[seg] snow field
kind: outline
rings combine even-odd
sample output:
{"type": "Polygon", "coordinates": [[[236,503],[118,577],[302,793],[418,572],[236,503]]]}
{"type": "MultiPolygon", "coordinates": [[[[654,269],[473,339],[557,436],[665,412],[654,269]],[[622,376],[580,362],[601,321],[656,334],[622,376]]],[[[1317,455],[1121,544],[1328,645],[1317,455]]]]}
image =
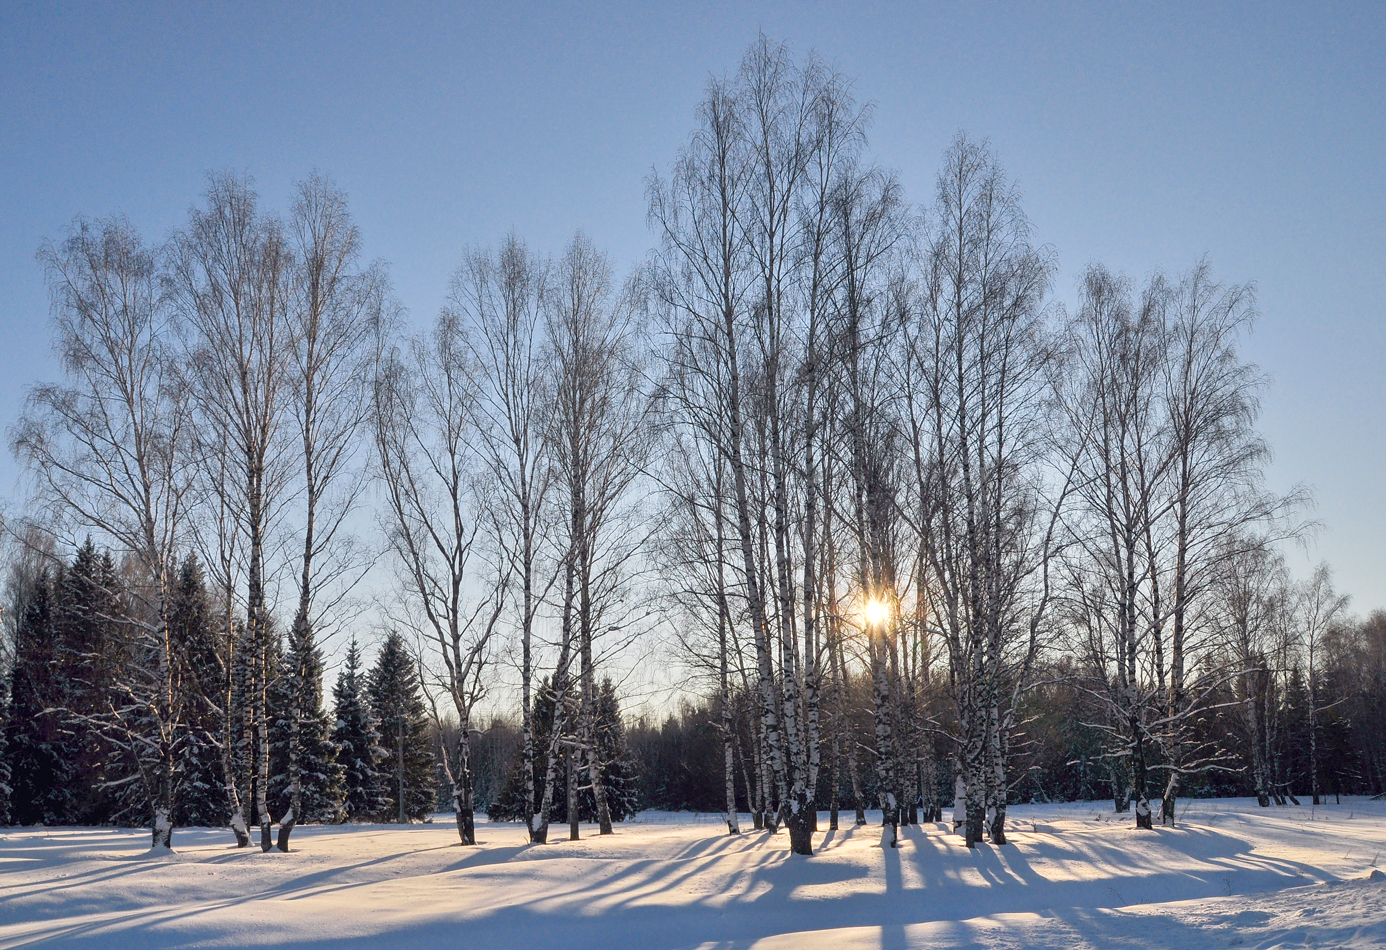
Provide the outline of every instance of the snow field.
{"type": "Polygon", "coordinates": [[[1386,871],[1386,803],[1356,800],[1337,806],[1261,809],[1241,800],[1186,802],[1177,828],[1140,833],[1103,803],[1013,807],[1010,846],[969,851],[945,825],[905,828],[900,849],[882,849],[878,812],[867,826],[819,832],[812,859],[788,855],[786,834],[725,836],[720,816],[645,813],[604,839],[585,825],[583,841],[529,847],[520,824],[478,824],[478,848],[460,848],[450,818],[413,826],[299,826],[290,855],[237,849],[223,829],[180,829],[171,855],[149,855],[147,832],[104,829],[10,829],[0,834],[0,947],[47,945],[113,948],[272,946],[374,948],[624,948],[658,950],[729,948],[864,950],[915,947],[1159,948],[1332,946],[1386,948],[1386,874],[1368,877],[1377,865],[1386,871]]]}

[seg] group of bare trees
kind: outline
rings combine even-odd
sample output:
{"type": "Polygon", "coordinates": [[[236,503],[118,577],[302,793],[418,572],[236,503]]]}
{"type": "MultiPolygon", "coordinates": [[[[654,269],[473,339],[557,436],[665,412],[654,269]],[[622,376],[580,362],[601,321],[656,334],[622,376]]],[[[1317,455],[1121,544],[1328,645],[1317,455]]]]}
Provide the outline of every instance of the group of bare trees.
{"type": "Polygon", "coordinates": [[[860,754],[871,763],[887,828],[922,814],[937,820],[940,770],[959,779],[967,842],[1003,842],[1024,698],[1052,649],[1076,650],[1092,717],[1109,735],[1105,757],[1140,825],[1150,826],[1149,776],[1163,775],[1163,813],[1172,819],[1182,777],[1233,765],[1225,749],[1193,741],[1191,727],[1231,680],[1252,675],[1252,654],[1228,652],[1225,580],[1246,551],[1291,535],[1298,497],[1273,497],[1261,483],[1268,451],[1254,430],[1260,379],[1236,348],[1252,317],[1252,289],[1217,285],[1202,262],[1177,282],[1155,277],[1135,301],[1130,282],[1094,264],[1083,277],[1074,314],[1049,301],[1054,255],[1034,242],[1016,190],[986,144],[960,136],[947,151],[931,204],[908,208],[895,177],[870,163],[865,152],[866,110],[855,103],[850,84],[813,57],[801,62],[761,37],[734,77],[710,81],[695,130],[669,172],[649,183],[650,220],[659,240],[649,275],[668,355],[660,396],[670,450],[659,472],[671,510],[661,568],[688,652],[721,698],[728,830],[736,833],[737,760],[758,827],[787,823],[794,852],[809,853],[820,794],[835,802],[844,764],[855,789],[860,754]],[[860,744],[845,734],[844,680],[868,676],[874,742],[860,744]],[[735,694],[756,696],[755,724],[745,742],[730,718],[735,694]]]}
{"type": "Polygon", "coordinates": [[[1211,588],[1215,604],[1212,623],[1225,667],[1236,672],[1230,690],[1243,747],[1248,751],[1241,764],[1249,770],[1250,783],[1261,807],[1298,800],[1285,759],[1287,733],[1302,735],[1308,748],[1299,749],[1309,781],[1308,793],[1314,805],[1321,804],[1321,785],[1320,716],[1331,703],[1325,701],[1324,666],[1325,643],[1336,634],[1341,640],[1347,597],[1335,592],[1327,566],[1319,566],[1306,581],[1293,580],[1282,556],[1261,539],[1240,539],[1225,549],[1211,588]],[[1298,713],[1304,721],[1293,721],[1298,713]]]}
{"type": "Polygon", "coordinates": [[[430,331],[411,337],[397,320],[384,269],[360,262],[360,237],[339,189],[316,175],[299,184],[287,222],[263,211],[248,180],[212,177],[204,203],[165,245],[151,249],[125,220],[78,221],[62,244],[43,246],[66,380],[35,388],[11,444],[34,471],[45,550],[57,551],[93,533],[122,558],[121,588],[139,596],[111,612],[132,656],[109,703],[69,714],[69,727],[97,731],[128,757],[147,792],[157,847],[170,843],[179,758],[192,711],[216,715],[227,812],[239,845],[249,845],[252,815],[265,850],[272,847],[271,787],[287,788],[276,845],[285,851],[301,814],[300,726],[319,715],[318,644],[323,632],[359,614],[351,593],[378,558],[364,538],[365,494],[374,477],[383,503],[375,508],[399,588],[385,616],[415,636],[420,674],[439,731],[453,738],[443,758],[463,843],[475,843],[469,748],[472,715],[515,631],[525,724],[529,724],[541,660],[552,670],[544,681],[558,710],[550,749],[537,751],[526,727],[525,762],[545,754],[551,768],[527,821],[534,841],[546,841],[556,762],[566,756],[570,800],[583,770],[610,833],[595,737],[596,674],[608,647],[640,627],[640,599],[630,589],[644,546],[634,488],[653,444],[639,282],[618,286],[607,257],[579,233],[558,261],[541,260],[513,236],[497,251],[471,251],[457,272],[448,304],[430,331]],[[169,613],[176,567],[194,553],[214,580],[220,625],[216,682],[192,675],[170,631],[169,613]],[[288,723],[280,774],[271,775],[272,717],[288,723]],[[275,618],[281,608],[293,618],[284,637],[275,618]],[[561,632],[540,636],[541,616],[561,632]],[[289,708],[269,710],[272,692],[289,708]]]}
{"type": "Polygon", "coordinates": [[[1226,628],[1259,623],[1253,616],[1264,598],[1250,587],[1264,582],[1270,542],[1299,530],[1290,520],[1300,499],[1266,493],[1261,476],[1270,451],[1254,430],[1261,379],[1237,354],[1237,343],[1253,316],[1252,288],[1218,285],[1203,262],[1174,284],[1156,275],[1135,299],[1130,282],[1094,265],[1083,277],[1078,310],[1066,328],[1066,382],[1056,389],[1069,427],[1066,451],[1075,471],[1075,501],[1065,520],[1075,553],[1065,560],[1068,629],[1093,681],[1093,694],[1106,711],[1125,799],[1135,803],[1137,824],[1149,828],[1152,818],[1148,785],[1156,756],[1163,776],[1161,816],[1171,821],[1183,777],[1225,765],[1223,749],[1190,741],[1191,726],[1208,712],[1227,677],[1248,676],[1249,648],[1236,649],[1229,661],[1223,650],[1226,628]]]}
{"type": "MultiPolygon", "coordinates": [[[[985,809],[993,809],[992,835],[1003,841],[1007,745],[1014,727],[1015,695],[1038,651],[1049,601],[1048,565],[1056,537],[1045,447],[1051,350],[1042,308],[1053,266],[1032,244],[1016,195],[986,147],[961,137],[949,151],[934,205],[922,217],[906,205],[896,177],[871,164],[865,153],[866,112],[852,97],[850,84],[812,57],[802,65],[763,38],[749,52],[736,78],[711,82],[696,130],[667,178],[650,182],[650,218],[661,239],[652,272],[670,355],[664,398],[673,443],[666,481],[673,506],[670,587],[688,623],[706,631],[724,707],[736,678],[759,697],[759,721],[748,757],[758,826],[787,823],[794,851],[810,854],[826,735],[833,789],[845,754],[855,784],[858,749],[840,741],[845,678],[859,665],[870,673],[875,742],[868,750],[891,836],[902,815],[938,817],[933,733],[946,727],[929,712],[945,672],[956,704],[950,723],[969,800],[969,841],[980,840],[985,809]]],[[[733,832],[733,735],[727,723],[728,823],[733,832]]]]}
{"type": "MultiPolygon", "coordinates": [[[[314,649],[315,627],[339,604],[356,568],[344,526],[362,488],[358,438],[369,404],[364,396],[385,287],[380,270],[359,266],[359,235],[347,216],[345,197],[328,181],[314,177],[300,183],[288,225],[262,213],[248,181],[218,176],[184,228],[163,246],[151,249],[125,220],[77,221],[64,241],[41,248],[53,293],[56,340],[67,373],[64,383],[35,387],[11,443],[35,474],[45,530],[60,541],[95,532],[123,558],[123,591],[135,593],[116,616],[133,659],[105,707],[82,717],[127,756],[149,800],[156,847],[171,843],[176,759],[190,709],[212,705],[224,722],[221,744],[225,790],[238,844],[249,844],[245,805],[252,802],[265,850],[273,846],[266,797],[269,780],[266,693],[279,671],[271,644],[272,586],[289,561],[274,552],[294,544],[300,553],[290,655],[306,656],[314,649]],[[221,688],[212,690],[192,676],[169,630],[172,584],[180,560],[194,551],[208,565],[222,594],[221,688]]],[[[286,851],[298,808],[297,731],[291,729],[288,754],[291,807],[282,820],[278,845],[286,851]]],[[[311,693],[299,682],[288,687],[294,698],[311,693]]]]}
{"type": "Polygon", "coordinates": [[[645,548],[641,525],[632,523],[635,481],[646,465],[653,437],[638,321],[638,287],[616,287],[608,259],[579,233],[557,261],[542,260],[513,235],[497,251],[473,250],[456,273],[448,303],[431,332],[383,355],[375,386],[377,456],[386,497],[385,534],[403,570],[407,623],[422,634],[443,675],[424,679],[450,705],[460,729],[445,760],[463,843],[474,843],[472,788],[467,754],[473,711],[494,681],[485,673],[503,652],[498,629],[517,634],[526,800],[525,821],[532,841],[546,842],[554,794],[568,795],[571,838],[578,836],[576,799],[580,771],[594,794],[602,833],[612,832],[595,734],[595,674],[605,634],[623,632],[632,621],[630,582],[645,548]],[[532,720],[540,661],[552,660],[543,686],[556,711],[547,749],[536,750],[532,720]],[[533,787],[536,756],[548,763],[542,788],[533,787]],[[566,790],[555,789],[560,758],[568,763],[566,790]],[[552,620],[558,636],[541,637],[539,618],[552,620]]]}
{"type": "Polygon", "coordinates": [[[709,81],[692,136],[646,194],[656,250],[626,284],[581,232],[552,260],[516,238],[465,255],[437,321],[413,336],[397,317],[382,266],[364,264],[342,192],[318,176],[301,183],[286,222],[262,211],[248,181],[220,176],[167,245],[151,249],[124,219],[77,223],[62,244],[44,245],[66,382],[36,388],[11,443],[34,471],[48,531],[64,541],[95,531],[124,558],[125,586],[139,597],[121,613],[137,662],[106,708],[82,714],[132,759],[149,798],[156,845],[169,845],[180,728],[193,705],[218,715],[225,794],[238,844],[248,845],[250,813],[271,848],[269,690],[288,676],[287,807],[277,843],[285,851],[300,808],[299,725],[317,711],[309,660],[375,559],[362,538],[368,488],[399,596],[383,599],[390,624],[413,634],[421,679],[440,732],[461,842],[475,844],[470,745],[479,708],[500,682],[518,682],[525,823],[532,842],[547,842],[554,795],[566,794],[571,837],[577,836],[579,782],[591,790],[602,833],[612,830],[596,733],[598,668],[661,616],[716,695],[728,832],[739,833],[738,786],[758,828],[787,827],[793,852],[811,855],[820,806],[837,826],[839,789],[851,787],[860,824],[866,768],[893,847],[900,823],[943,820],[941,789],[956,785],[965,840],[1003,843],[1028,698],[1061,648],[1103,744],[1116,802],[1150,828],[1155,777],[1166,821],[1188,776],[1237,766],[1198,726],[1212,710],[1235,705],[1253,739],[1258,794],[1276,798],[1270,695],[1302,656],[1309,668],[1342,605],[1324,574],[1296,587],[1275,553],[1303,499],[1265,491],[1266,446],[1254,429],[1262,380],[1237,350],[1254,314],[1251,287],[1216,284],[1205,262],[1173,281],[1157,274],[1142,289],[1094,264],[1083,273],[1072,314],[1051,300],[1055,255],[1035,241],[1016,188],[987,145],[960,134],[945,153],[932,200],[916,208],[866,150],[869,114],[843,75],[760,37],[733,76],[709,81]],[[170,578],[187,552],[198,552],[220,594],[216,688],[194,687],[169,632],[170,578]],[[544,748],[536,748],[533,712],[540,697],[555,710],[544,748]],[[284,647],[273,617],[281,605],[293,615],[284,647]],[[859,742],[851,722],[865,715],[872,739],[859,742]]]}

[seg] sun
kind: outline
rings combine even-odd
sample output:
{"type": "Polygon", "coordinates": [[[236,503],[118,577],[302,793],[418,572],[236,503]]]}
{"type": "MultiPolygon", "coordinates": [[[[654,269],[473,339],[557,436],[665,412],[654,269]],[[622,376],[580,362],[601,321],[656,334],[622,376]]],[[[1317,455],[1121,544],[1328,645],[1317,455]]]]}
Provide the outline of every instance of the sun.
{"type": "Polygon", "coordinates": [[[863,608],[864,618],[868,625],[881,626],[888,620],[890,612],[888,602],[878,598],[873,598],[866,601],[863,608]]]}

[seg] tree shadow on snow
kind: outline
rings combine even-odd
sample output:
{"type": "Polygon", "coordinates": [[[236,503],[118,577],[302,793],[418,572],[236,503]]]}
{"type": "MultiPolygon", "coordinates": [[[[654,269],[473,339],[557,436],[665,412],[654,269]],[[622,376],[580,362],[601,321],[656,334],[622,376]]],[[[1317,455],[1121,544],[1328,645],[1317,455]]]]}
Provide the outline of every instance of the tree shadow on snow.
{"type": "MultiPolygon", "coordinates": [[[[499,950],[545,945],[553,948],[671,950],[693,947],[746,948],[761,938],[798,933],[814,926],[876,929],[882,950],[902,950],[911,944],[911,930],[930,923],[929,936],[964,946],[977,936],[969,919],[1009,913],[1032,913],[1052,918],[1096,946],[1116,945],[1131,920],[1109,910],[1138,903],[1158,903],[1275,890],[1324,878],[1323,871],[1304,864],[1252,853],[1246,841],[1205,827],[1124,835],[1111,828],[1055,834],[1015,832],[1010,846],[966,849],[958,838],[933,825],[903,827],[900,848],[867,849],[861,839],[880,835],[877,826],[858,826],[822,836],[817,859],[790,856],[785,835],[712,836],[685,843],[658,857],[641,854],[635,834],[622,841],[588,839],[581,850],[527,844],[478,848],[430,875],[444,875],[447,886],[469,887],[471,871],[525,861],[571,860],[582,870],[558,884],[548,880],[514,903],[464,915],[438,902],[423,906],[410,922],[354,937],[334,933],[316,941],[293,937],[295,947],[395,948],[452,946],[458,942],[499,950]],[[883,863],[884,888],[852,886],[869,875],[877,854],[883,863]],[[718,886],[703,894],[696,886],[704,873],[718,886]]],[[[219,924],[209,916],[236,909],[253,919],[256,900],[294,901],[340,893],[328,907],[343,907],[342,896],[381,880],[349,880],[359,871],[423,851],[405,848],[345,866],[308,869],[250,894],[160,910],[138,909],[85,921],[57,922],[32,934],[36,939],[106,947],[123,944],[151,948],[180,946],[219,924]]],[[[1151,946],[1178,946],[1175,938],[1189,939],[1176,921],[1161,917],[1165,930],[1151,946]]],[[[260,933],[256,943],[272,946],[273,936],[260,933]]]]}

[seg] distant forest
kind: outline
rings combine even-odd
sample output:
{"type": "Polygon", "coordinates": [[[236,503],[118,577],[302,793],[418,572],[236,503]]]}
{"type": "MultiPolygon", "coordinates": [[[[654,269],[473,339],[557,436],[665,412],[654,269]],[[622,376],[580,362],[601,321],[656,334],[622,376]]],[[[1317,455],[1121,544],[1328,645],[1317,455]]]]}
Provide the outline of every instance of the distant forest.
{"type": "Polygon", "coordinates": [[[464,254],[437,319],[413,333],[381,263],[364,261],[345,193],[321,174],[299,182],[285,214],[266,209],[248,177],[216,173],[178,231],[152,243],[126,218],[77,219],[60,240],[42,244],[62,379],[35,385],[7,436],[31,491],[8,517],[0,678],[0,824],[148,824],[155,848],[172,846],[176,825],[224,825],[239,845],[286,849],[299,822],[408,821],[449,810],[462,845],[475,844],[477,814],[524,823],[533,843],[592,820],[600,834],[642,807],[723,813],[729,833],[784,828],[792,851],[811,855],[820,813],[879,811],[887,828],[957,816],[968,844],[1005,842],[1008,803],[1104,798],[1141,828],[1178,820],[1181,796],[1253,795],[1264,805],[1386,791],[1386,614],[1352,618],[1325,565],[1296,579],[1281,551],[1312,536],[1308,492],[1272,493],[1264,480],[1271,449],[1256,428],[1265,379],[1239,349],[1256,316],[1254,285],[1222,282],[1205,259],[1137,282],[1094,262],[1083,271],[1072,308],[1055,299],[1056,252],[1034,233],[1017,187],[988,143],[960,133],[943,155],[933,194],[914,204],[868,148],[869,108],[835,69],[760,37],[733,75],[710,79],[684,147],[645,187],[653,249],[625,278],[581,231],[553,258],[512,235],[464,254]],[[679,709],[659,719],[623,715],[620,671],[653,653],[689,684],[679,709]],[[335,677],[324,671],[326,637],[352,642],[335,677]]]}

